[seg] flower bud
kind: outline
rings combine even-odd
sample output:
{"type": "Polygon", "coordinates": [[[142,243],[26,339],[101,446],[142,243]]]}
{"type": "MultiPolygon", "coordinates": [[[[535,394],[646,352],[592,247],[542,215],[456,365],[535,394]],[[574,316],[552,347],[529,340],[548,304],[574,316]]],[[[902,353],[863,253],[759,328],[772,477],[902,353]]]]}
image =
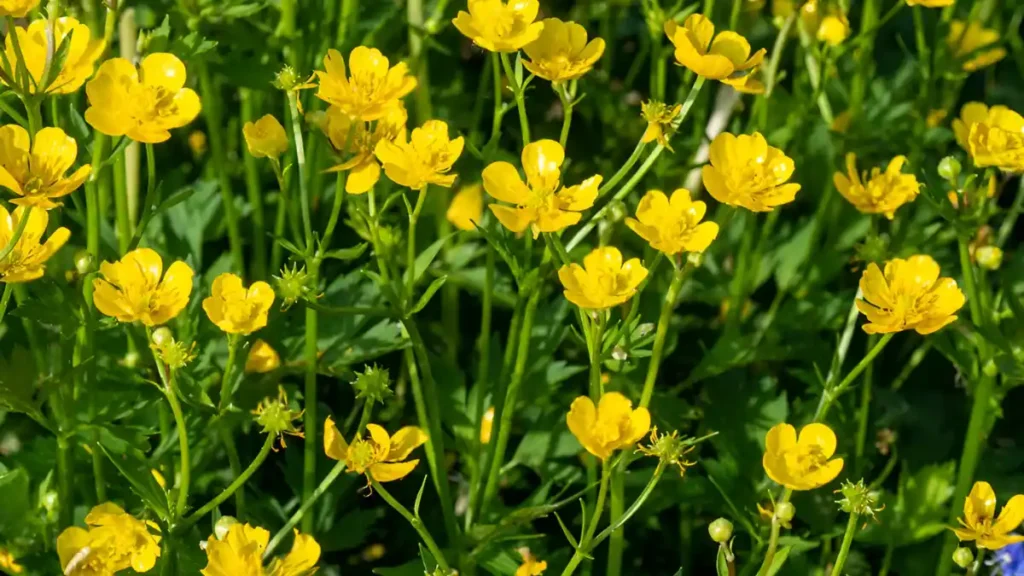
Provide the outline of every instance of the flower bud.
{"type": "Polygon", "coordinates": [[[856,483],[845,481],[837,492],[841,493],[843,497],[837,501],[841,510],[849,514],[866,515],[873,516],[885,506],[879,507],[877,503],[878,497],[878,493],[871,490],[861,479],[856,483]]]}
{"type": "Polygon", "coordinates": [[[273,85],[279,89],[284,90],[290,90],[296,86],[300,81],[300,77],[294,68],[288,65],[287,65],[276,74],[273,85]]]}
{"type": "Polygon", "coordinates": [[[966,569],[974,562],[974,554],[969,548],[961,547],[956,549],[953,555],[953,561],[961,568],[966,569]]]}
{"type": "Polygon", "coordinates": [[[938,163],[938,174],[944,179],[950,182],[955,182],[958,178],[961,172],[962,167],[960,162],[954,156],[946,156],[938,163]]]}
{"type": "Polygon", "coordinates": [[[995,246],[983,246],[976,249],[975,256],[978,265],[987,270],[995,270],[999,269],[1002,263],[1003,253],[999,247],[995,246]]]}
{"type": "Polygon", "coordinates": [[[166,327],[160,327],[153,332],[151,338],[153,344],[158,347],[164,347],[173,343],[174,339],[171,330],[166,327]]]}
{"type": "Polygon", "coordinates": [[[309,297],[314,293],[313,280],[306,271],[305,267],[300,268],[296,265],[290,268],[286,266],[281,271],[281,275],[273,277],[276,282],[276,294],[281,297],[283,309],[287,309],[299,300],[305,299],[309,297]]]}
{"type": "Polygon", "coordinates": [[[731,539],[733,531],[733,525],[727,518],[719,518],[709,524],[709,534],[712,540],[717,543],[726,543],[731,539]]]}
{"type": "Polygon", "coordinates": [[[75,253],[74,260],[75,268],[79,275],[83,275],[87,274],[92,270],[93,262],[93,257],[88,251],[83,249],[75,253]]]}
{"type": "Polygon", "coordinates": [[[356,373],[356,380],[351,383],[356,391],[356,398],[364,398],[370,402],[379,402],[383,404],[385,400],[393,395],[390,386],[390,382],[389,371],[374,365],[365,368],[364,372],[360,373],[356,373]]]}
{"type": "Polygon", "coordinates": [[[790,522],[795,517],[795,506],[789,502],[780,502],[776,504],[775,511],[775,517],[780,521],[784,523],[790,522]]]}
{"type": "Polygon", "coordinates": [[[231,516],[222,516],[216,523],[214,529],[214,533],[218,541],[219,540],[224,540],[232,526],[238,523],[237,519],[231,516]]]}

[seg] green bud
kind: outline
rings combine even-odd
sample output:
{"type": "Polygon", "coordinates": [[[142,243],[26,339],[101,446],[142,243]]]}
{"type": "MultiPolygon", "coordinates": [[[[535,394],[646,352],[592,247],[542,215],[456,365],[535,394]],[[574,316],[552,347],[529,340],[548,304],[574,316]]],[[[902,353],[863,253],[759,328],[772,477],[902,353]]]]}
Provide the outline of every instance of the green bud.
{"type": "Polygon", "coordinates": [[[874,516],[876,512],[880,511],[882,508],[877,505],[878,493],[869,489],[864,483],[862,479],[855,483],[847,481],[842,484],[839,491],[844,497],[836,501],[842,511],[851,514],[874,516]]]}
{"type": "Polygon", "coordinates": [[[270,434],[278,437],[284,447],[284,435],[290,435],[302,437],[302,433],[293,423],[301,418],[303,411],[291,409],[287,396],[283,388],[279,388],[279,393],[276,399],[268,397],[259,403],[254,413],[256,423],[262,427],[263,433],[270,434]]]}
{"type": "Polygon", "coordinates": [[[954,156],[946,156],[938,163],[938,174],[944,179],[952,183],[957,180],[961,172],[962,167],[960,162],[954,156]]]}
{"type": "Polygon", "coordinates": [[[299,83],[300,78],[295,69],[288,65],[287,65],[276,74],[273,84],[276,88],[283,90],[291,90],[299,83]]]}
{"type": "Polygon", "coordinates": [[[1003,260],[1003,251],[997,246],[983,246],[976,249],[975,254],[975,258],[979,266],[987,270],[996,270],[1000,268],[1003,260]]]}
{"type": "Polygon", "coordinates": [[[154,345],[158,347],[163,347],[171,344],[175,341],[173,335],[170,329],[166,327],[161,327],[152,332],[151,340],[154,345]]]}
{"type": "Polygon", "coordinates": [[[219,540],[224,540],[232,526],[238,523],[237,519],[231,516],[222,516],[216,523],[214,529],[214,533],[218,541],[219,540]]]}
{"type": "Polygon", "coordinates": [[[80,250],[75,253],[74,260],[75,268],[79,275],[83,275],[87,274],[92,270],[93,264],[93,256],[86,250],[80,250]]]}
{"type": "Polygon", "coordinates": [[[953,561],[961,568],[966,569],[974,562],[974,554],[969,548],[961,547],[956,549],[953,555],[953,561]]]}
{"type": "Polygon", "coordinates": [[[299,268],[296,264],[290,268],[286,266],[281,271],[281,275],[273,277],[276,282],[277,288],[276,292],[282,301],[282,308],[286,310],[295,303],[300,300],[311,298],[315,293],[315,288],[312,279],[306,271],[305,267],[299,268]]]}
{"type": "Polygon", "coordinates": [[[379,402],[383,404],[385,400],[393,395],[390,386],[389,370],[373,365],[365,368],[364,372],[360,373],[356,372],[356,380],[351,383],[356,391],[356,398],[364,398],[370,402],[379,402]]]}
{"type": "Polygon", "coordinates": [[[709,524],[709,534],[712,540],[717,543],[726,543],[731,539],[733,531],[733,525],[727,518],[719,518],[709,524]]]}
{"type": "Polygon", "coordinates": [[[789,502],[778,502],[775,507],[775,516],[780,522],[787,523],[791,521],[795,516],[795,506],[789,502]]]}

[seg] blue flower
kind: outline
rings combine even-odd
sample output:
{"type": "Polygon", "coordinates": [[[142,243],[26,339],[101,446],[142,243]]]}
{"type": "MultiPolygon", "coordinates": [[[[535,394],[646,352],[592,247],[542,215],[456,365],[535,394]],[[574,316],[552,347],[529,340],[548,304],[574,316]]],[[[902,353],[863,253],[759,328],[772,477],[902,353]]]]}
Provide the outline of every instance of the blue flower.
{"type": "Polygon", "coordinates": [[[1003,547],[995,552],[993,564],[998,567],[1000,576],[1024,576],[1024,543],[1019,542],[1003,547]]]}

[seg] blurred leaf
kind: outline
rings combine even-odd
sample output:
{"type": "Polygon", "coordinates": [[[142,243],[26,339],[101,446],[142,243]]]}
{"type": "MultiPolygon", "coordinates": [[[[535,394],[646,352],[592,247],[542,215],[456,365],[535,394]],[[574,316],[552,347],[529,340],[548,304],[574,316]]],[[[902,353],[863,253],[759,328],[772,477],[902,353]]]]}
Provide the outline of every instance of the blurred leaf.
{"type": "Polygon", "coordinates": [[[28,473],[22,467],[12,470],[0,473],[0,502],[4,502],[0,509],[0,534],[14,535],[21,532],[22,525],[29,516],[29,507],[31,500],[29,496],[30,481],[28,473]]]}
{"type": "Polygon", "coordinates": [[[445,283],[447,279],[447,276],[441,276],[432,281],[431,283],[420,297],[414,307],[405,314],[409,315],[413,315],[421,311],[430,301],[434,295],[445,283]]]}
{"type": "Polygon", "coordinates": [[[366,251],[368,244],[364,242],[348,248],[331,250],[323,254],[323,258],[328,259],[334,259],[344,261],[349,261],[360,257],[366,251]]]}

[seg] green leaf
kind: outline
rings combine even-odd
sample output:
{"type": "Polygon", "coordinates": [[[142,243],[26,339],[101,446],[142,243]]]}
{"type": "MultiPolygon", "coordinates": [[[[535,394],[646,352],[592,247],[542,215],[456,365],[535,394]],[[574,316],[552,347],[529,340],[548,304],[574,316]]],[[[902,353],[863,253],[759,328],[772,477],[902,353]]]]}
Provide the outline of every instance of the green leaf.
{"type": "Polygon", "coordinates": [[[716,566],[717,576],[729,576],[728,563],[726,555],[726,548],[723,546],[719,546],[716,562],[716,566]]]}
{"type": "Polygon", "coordinates": [[[215,406],[205,390],[191,375],[187,370],[179,370],[175,372],[175,391],[180,399],[191,406],[202,409],[214,410],[215,406]]]}
{"type": "Polygon", "coordinates": [[[0,509],[0,534],[10,534],[20,532],[21,526],[29,515],[29,492],[30,482],[28,474],[24,469],[18,468],[0,474],[0,502],[4,502],[0,509]]]}
{"type": "Polygon", "coordinates": [[[118,455],[105,446],[103,437],[101,437],[99,447],[129,483],[133,491],[141,498],[148,508],[158,515],[162,519],[166,521],[170,518],[166,494],[156,481],[149,468],[144,461],[129,454],[118,455]]]}
{"type": "Polygon", "coordinates": [[[343,261],[348,261],[356,259],[363,255],[369,245],[364,242],[349,248],[332,250],[325,253],[321,256],[325,259],[335,259],[343,261]]]}
{"type": "Polygon", "coordinates": [[[779,572],[788,558],[791,548],[789,545],[778,550],[767,573],[768,576],[773,576],[779,572]]]}
{"type": "Polygon", "coordinates": [[[157,214],[161,213],[189,199],[196,192],[195,188],[189,186],[173,194],[169,197],[161,202],[156,211],[157,214]]]}
{"type": "Polygon", "coordinates": [[[413,315],[424,309],[434,295],[445,283],[447,279],[447,276],[440,276],[433,281],[427,288],[421,296],[413,308],[406,313],[409,315],[413,315]]]}
{"type": "Polygon", "coordinates": [[[578,543],[568,528],[564,523],[560,516],[557,512],[553,512],[555,517],[564,534],[568,541],[574,549],[578,549],[578,543]]]}
{"type": "MultiPolygon", "coordinates": [[[[415,282],[419,281],[431,265],[445,243],[455,235],[452,233],[435,241],[418,255],[415,260],[415,282]]],[[[409,283],[409,269],[403,275],[403,282],[408,285],[409,283]]]]}

